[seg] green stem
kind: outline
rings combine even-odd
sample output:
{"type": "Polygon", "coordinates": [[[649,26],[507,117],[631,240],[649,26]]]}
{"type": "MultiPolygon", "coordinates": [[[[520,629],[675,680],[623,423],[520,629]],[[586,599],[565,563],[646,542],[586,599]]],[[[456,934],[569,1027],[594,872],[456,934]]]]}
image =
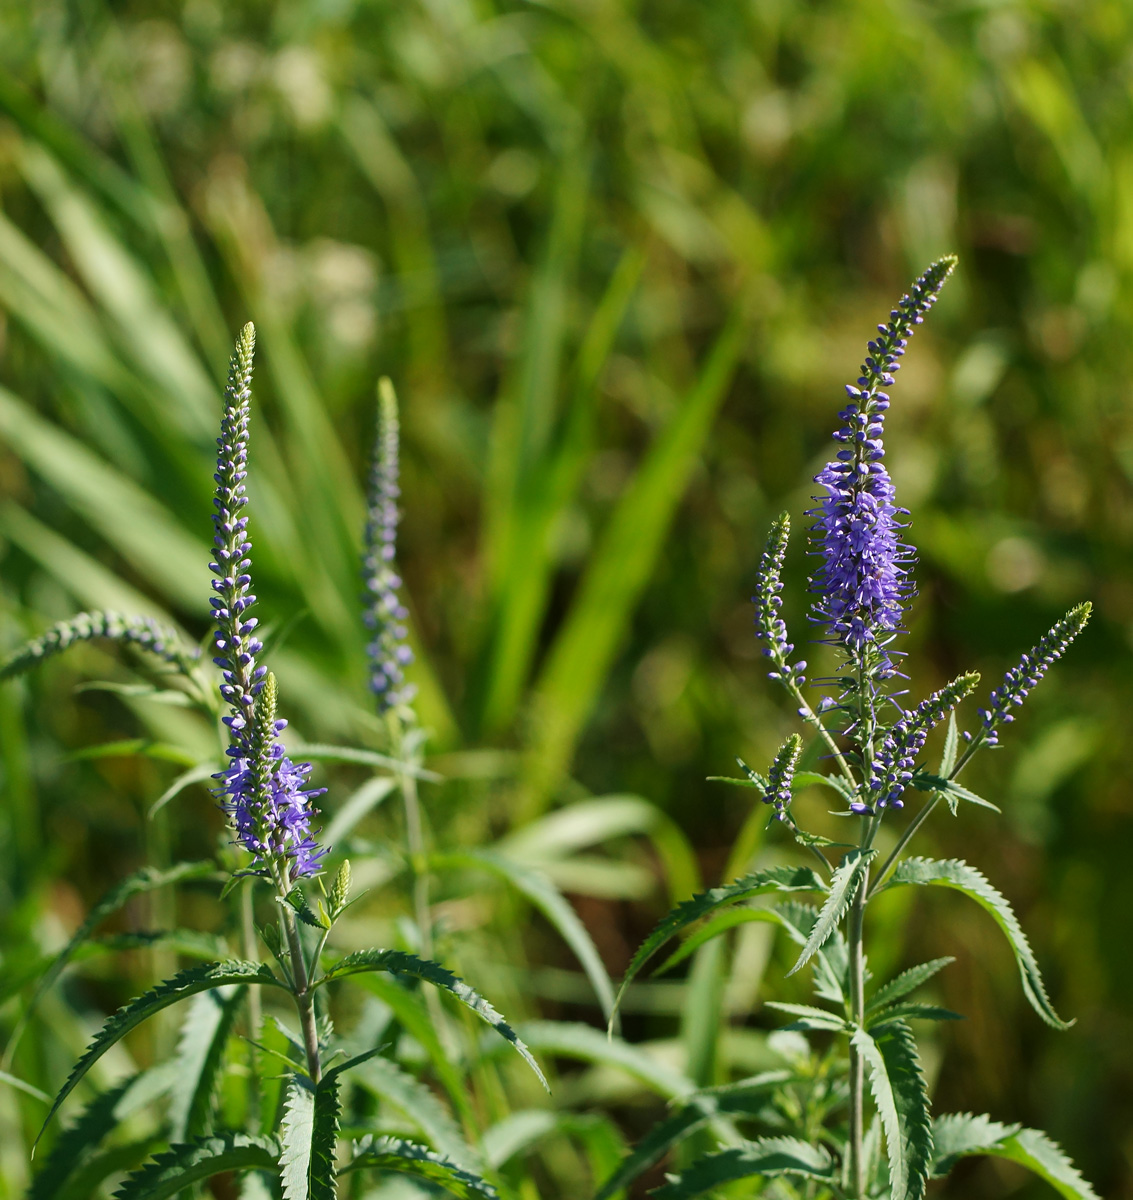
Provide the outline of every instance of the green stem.
{"type": "MultiPolygon", "coordinates": [[[[250,961],[259,962],[259,951],[254,922],[253,895],[255,879],[251,877],[245,881],[241,897],[241,931],[244,957],[250,961]]],[[[260,1039],[262,1024],[262,1002],[259,988],[250,986],[247,990],[247,1009],[251,1040],[260,1039]]],[[[258,1124],[258,1111],[259,1080],[255,1070],[255,1050],[250,1050],[252,1068],[250,1072],[248,1112],[253,1121],[258,1124]]]]}
{"type": "MultiPolygon", "coordinates": [[[[321,1077],[321,1066],[316,1019],[309,973],[304,955],[295,912],[285,903],[280,903],[281,917],[288,945],[294,996],[299,1017],[310,1078],[316,1085],[321,1077]]],[[[288,894],[285,878],[280,873],[275,880],[281,899],[288,894]]]]}
{"type": "Polygon", "coordinates": [[[814,726],[831,751],[832,755],[846,779],[856,788],[857,782],[850,767],[832,735],[804,697],[799,686],[792,680],[785,685],[795,701],[804,720],[814,726]]]}
{"type": "MultiPolygon", "coordinates": [[[[868,864],[864,870],[851,907],[848,934],[851,1022],[860,1028],[864,1023],[864,972],[863,929],[869,871],[868,864]]],[[[865,1165],[863,1157],[863,1141],[864,1063],[855,1045],[850,1043],[850,1103],[849,1126],[850,1174],[851,1195],[860,1198],[865,1197],[865,1165]]]]}
{"type": "MultiPolygon", "coordinates": [[[[412,885],[414,914],[419,931],[421,956],[429,960],[433,954],[429,898],[428,866],[426,858],[422,818],[415,776],[410,771],[398,771],[398,783],[403,799],[406,827],[406,838],[413,881],[412,885]]],[[[394,715],[391,721],[394,756],[399,763],[404,762],[404,729],[400,718],[394,715]]]]}

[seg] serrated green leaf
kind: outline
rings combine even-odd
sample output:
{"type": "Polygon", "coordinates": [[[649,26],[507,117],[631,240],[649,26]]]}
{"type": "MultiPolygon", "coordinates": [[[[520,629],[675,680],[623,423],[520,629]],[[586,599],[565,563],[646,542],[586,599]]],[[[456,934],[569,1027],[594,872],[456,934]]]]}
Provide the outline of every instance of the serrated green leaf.
{"type": "Polygon", "coordinates": [[[522,866],[506,857],[485,850],[430,856],[430,861],[440,869],[446,866],[479,868],[493,873],[508,882],[537,908],[559,933],[578,959],[590,981],[606,1019],[612,1019],[614,1008],[613,987],[601,958],[589,934],[573,908],[550,879],[544,873],[522,866]]]}
{"type": "Polygon", "coordinates": [[[956,716],[956,710],[952,709],[949,714],[945,740],[938,775],[946,779],[951,775],[957,761],[959,741],[959,734],[956,716]]]}
{"type": "Polygon", "coordinates": [[[834,1032],[847,1032],[848,1026],[844,1019],[829,1011],[813,1006],[786,1002],[766,1001],[765,1006],[799,1018],[806,1025],[795,1025],[799,1027],[828,1030],[834,1032]]]}
{"type": "Polygon", "coordinates": [[[102,921],[122,907],[131,898],[186,879],[203,878],[216,872],[215,864],[203,861],[187,863],[180,863],[165,869],[145,867],[133,873],[104,894],[40,978],[24,1012],[9,1042],[7,1053],[9,1057],[24,1028],[43,996],[55,982],[78,948],[89,938],[93,931],[102,921]]]}
{"type": "Polygon", "coordinates": [[[740,905],[726,910],[711,918],[686,938],[672,954],[661,963],[652,973],[654,978],[663,975],[696,952],[701,946],[734,928],[747,923],[763,923],[783,925],[775,909],[750,908],[740,905]]]}
{"type": "Polygon", "coordinates": [[[274,1169],[278,1164],[279,1148],[273,1139],[232,1132],[225,1132],[173,1147],[127,1178],[114,1194],[114,1200],[168,1200],[192,1185],[220,1173],[253,1169],[274,1169]]]}
{"type": "Polygon", "coordinates": [[[893,1200],[922,1200],[932,1161],[933,1146],[928,1097],[911,1030],[904,1022],[896,1021],[874,1036],[862,1029],[855,1030],[851,1041],[868,1066],[871,1088],[885,1132],[893,1200]]]}
{"type": "Polygon", "coordinates": [[[600,1188],[593,1200],[608,1200],[617,1192],[627,1187],[644,1172],[661,1160],[669,1150],[718,1115],[742,1114],[749,1112],[752,1098],[764,1096],[793,1078],[789,1071],[769,1072],[716,1089],[711,1089],[695,1094],[689,1103],[651,1129],[600,1188]]]}
{"type": "Polygon", "coordinates": [[[774,867],[751,873],[728,885],[710,889],[679,904],[660,922],[634,955],[615,998],[615,1012],[629,985],[648,960],[672,937],[722,907],[769,892],[826,891],[826,884],[814,871],[805,867],[774,867]]]}
{"type": "Polygon", "coordinates": [[[933,1177],[944,1177],[960,1158],[985,1152],[1021,1129],[1019,1125],[1008,1125],[994,1121],[986,1115],[961,1113],[943,1115],[933,1119],[934,1154],[933,1177]]]}
{"type": "Polygon", "coordinates": [[[712,782],[720,782],[745,789],[764,790],[760,785],[751,779],[726,776],[708,776],[705,781],[712,782]]]}
{"type": "Polygon", "coordinates": [[[879,988],[867,1003],[866,1014],[868,1016],[877,1009],[893,1003],[913,991],[955,960],[953,956],[945,956],[910,968],[902,972],[891,981],[879,988]]]}
{"type": "Polygon", "coordinates": [[[310,908],[305,895],[300,886],[294,886],[285,897],[275,897],[278,903],[285,904],[292,909],[301,921],[308,926],[324,930],[329,928],[329,923],[324,920],[310,908]]]}
{"type": "Polygon", "coordinates": [[[246,992],[245,986],[203,991],[192,999],[182,1026],[176,1059],[177,1075],[170,1102],[170,1140],[178,1143],[206,1133],[226,1043],[231,1032],[239,1006],[246,992]]]}
{"type": "Polygon", "coordinates": [[[727,1183],[754,1176],[771,1177],[789,1175],[830,1183],[834,1176],[833,1162],[825,1149],[790,1137],[769,1137],[746,1142],[742,1145],[704,1156],[665,1185],[649,1193],[656,1200],[691,1200],[727,1183]]]}
{"type": "Polygon", "coordinates": [[[1044,1021],[1056,1029],[1065,1030],[1074,1023],[1061,1020],[1047,994],[1038,965],[1027,939],[1008,901],[986,878],[980,871],[961,860],[935,860],[924,858],[910,858],[901,862],[884,887],[888,888],[909,884],[945,887],[962,892],[988,911],[1007,937],[1016,958],[1025,994],[1032,1006],[1044,1021]]]}
{"type": "Polygon", "coordinates": [[[314,1102],[314,1119],[311,1143],[309,1192],[310,1200],[336,1200],[335,1178],[335,1167],[338,1131],[341,1108],[339,1097],[339,1078],[343,1069],[352,1064],[344,1065],[326,1073],[316,1086],[314,1102]]]}
{"type": "Polygon", "coordinates": [[[825,943],[832,934],[852,901],[864,870],[877,853],[876,848],[864,851],[857,850],[849,851],[831,877],[829,888],[829,893],[796,963],[787,974],[792,975],[801,969],[825,943]]]}
{"type": "Polygon", "coordinates": [[[402,1173],[424,1179],[436,1184],[462,1200],[499,1200],[497,1190],[479,1176],[459,1166],[424,1146],[394,1137],[366,1138],[357,1145],[353,1159],[338,1173],[343,1176],[362,1170],[370,1169],[402,1173]]]}
{"type": "Polygon", "coordinates": [[[962,1015],[943,1007],[914,1002],[907,1002],[884,1007],[874,1013],[872,1017],[867,1018],[866,1028],[875,1031],[889,1022],[896,1020],[922,1019],[929,1020],[946,1021],[965,1020],[962,1015]]]}
{"type": "Polygon", "coordinates": [[[1045,1180],[1067,1200],[1099,1200],[1098,1195],[1056,1143],[1042,1131],[998,1124],[985,1117],[974,1117],[970,1114],[954,1114],[940,1118],[933,1126],[939,1141],[933,1174],[941,1176],[947,1173],[959,1158],[974,1155],[1001,1157],[1025,1166],[1045,1180]]]}
{"type": "Polygon", "coordinates": [[[379,971],[420,979],[448,991],[479,1016],[515,1048],[528,1063],[545,1088],[549,1089],[544,1076],[527,1047],[497,1011],[466,983],[440,964],[401,951],[391,950],[365,950],[350,954],[335,964],[315,983],[316,987],[336,979],[359,973],[379,971]]]}
{"type": "MultiPolygon", "coordinates": [[[[165,981],[118,1010],[107,1022],[75,1066],[53,1103],[44,1123],[44,1129],[66,1098],[95,1062],[127,1033],[154,1014],[175,1003],[203,991],[228,984],[252,984],[285,988],[264,964],[235,960],[229,961],[194,966],[165,981]]],[[[43,1132],[41,1127],[37,1143],[43,1132]]]]}
{"type": "Polygon", "coordinates": [[[997,805],[980,797],[969,789],[947,778],[918,770],[911,778],[911,785],[921,791],[938,792],[945,796],[954,814],[956,810],[956,800],[961,799],[998,813],[1002,811],[997,805]]]}
{"type": "Polygon", "coordinates": [[[315,1088],[304,1075],[297,1073],[292,1076],[288,1089],[280,1133],[281,1152],[279,1162],[284,1200],[310,1200],[310,1173],[312,1154],[312,1144],[315,1122],[315,1088]]]}

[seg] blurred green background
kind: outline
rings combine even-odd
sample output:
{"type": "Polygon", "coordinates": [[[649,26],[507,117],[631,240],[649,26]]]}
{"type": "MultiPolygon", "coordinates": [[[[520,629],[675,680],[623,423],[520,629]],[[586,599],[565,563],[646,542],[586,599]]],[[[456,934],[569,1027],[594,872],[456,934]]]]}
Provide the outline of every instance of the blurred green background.
{"type": "MultiPolygon", "coordinates": [[[[643,795],[683,828],[714,883],[747,810],[743,794],[704,781],[742,757],[761,766],[793,725],[789,706],[764,678],[747,603],[769,519],[784,507],[795,517],[786,613],[798,643],[806,641],[804,509],[866,339],[914,275],[942,253],[957,251],[961,267],[911,349],[893,392],[888,458],[921,560],[908,645],[914,697],[973,665],[989,684],[1074,601],[1093,599],[1095,622],[968,783],[1005,809],[938,819],[924,849],[972,860],[1014,901],[1072,1031],[1054,1035],[1025,1006],[1011,959],[985,915],[947,897],[920,901],[879,932],[887,959],[956,953],[942,997],[970,1018],[937,1041],[936,1104],[1047,1128],[1107,1197],[1133,1196],[1133,879],[1128,872],[1131,796],[1122,775],[1133,632],[1133,9],[1126,3],[688,0],[283,0],[0,3],[0,594],[4,650],[82,606],[166,612],[197,639],[205,633],[212,446],[232,334],[249,317],[260,334],[251,488],[257,588],[264,610],[288,625],[273,662],[292,723],[311,741],[368,736],[356,567],[376,377],[389,374],[402,397],[404,479],[401,557],[413,619],[421,713],[439,767],[463,778],[424,797],[439,837],[480,840],[589,793],[643,795]]],[[[6,938],[55,942],[104,888],[155,853],[207,853],[221,820],[198,789],[159,833],[141,815],[177,771],[159,760],[69,760],[68,751],[118,736],[209,743],[210,730],[131,696],[74,691],[79,678],[132,676],[87,648],[0,696],[0,916],[6,938]]],[[[644,851],[638,892],[596,887],[577,902],[614,974],[667,903],[644,851]]],[[[974,1162],[941,1195],[1049,1195],[1007,1167],[974,1162]]],[[[0,1157],[14,1188],[26,1169],[15,1141],[0,1157]]],[[[552,967],[564,953],[532,933],[533,960],[552,967]]],[[[44,1080],[62,1079],[66,1048],[44,1051],[44,1080]]],[[[0,1123],[16,1128],[16,1097],[2,1092],[0,1123]]],[[[821,798],[800,802],[821,825],[821,798]]]]}

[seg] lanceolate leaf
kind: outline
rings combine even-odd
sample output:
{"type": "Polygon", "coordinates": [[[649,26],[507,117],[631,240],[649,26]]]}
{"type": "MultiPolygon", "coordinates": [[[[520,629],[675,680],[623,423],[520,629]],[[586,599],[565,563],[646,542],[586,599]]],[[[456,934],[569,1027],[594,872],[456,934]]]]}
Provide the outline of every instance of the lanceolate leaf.
{"type": "Polygon", "coordinates": [[[194,1184],[220,1173],[253,1169],[274,1169],[278,1164],[279,1148],[273,1139],[252,1136],[240,1133],[227,1132],[176,1146],[157,1157],[141,1170],[128,1177],[115,1194],[114,1200],[168,1200],[194,1184]]]}
{"type": "Polygon", "coordinates": [[[908,1002],[885,1007],[877,1011],[867,1021],[866,1027],[875,1032],[892,1021],[915,1019],[938,1020],[964,1020],[963,1016],[951,1010],[937,1006],[913,1002],[908,1002]]]}
{"type": "Polygon", "coordinates": [[[867,1015],[880,1008],[897,1001],[920,986],[946,966],[955,961],[954,957],[946,956],[910,968],[901,973],[888,983],[879,988],[867,1004],[867,1015]]]}
{"type": "Polygon", "coordinates": [[[927,1093],[917,1057],[914,1039],[908,1026],[901,1021],[884,1027],[876,1038],[860,1028],[853,1034],[852,1043],[864,1059],[869,1072],[871,1088],[885,1132],[893,1200],[922,1200],[932,1161],[933,1145],[927,1093]]]}
{"type": "Polygon", "coordinates": [[[88,913],[87,917],[41,977],[9,1045],[8,1054],[42,997],[54,983],[77,949],[86,941],[101,922],[124,905],[131,898],[186,879],[203,878],[216,871],[214,863],[200,862],[180,863],[163,870],[147,866],[130,875],[105,894],[88,913]]]}
{"type": "Polygon", "coordinates": [[[727,1183],[757,1175],[767,1177],[791,1175],[827,1183],[832,1181],[834,1173],[833,1163],[825,1149],[790,1137],[759,1138],[736,1147],[702,1157],[693,1166],[649,1194],[656,1200],[691,1200],[727,1183]]]}
{"type": "Polygon", "coordinates": [[[290,1082],[281,1128],[281,1146],[280,1165],[284,1200],[309,1200],[313,1134],[315,1125],[315,1088],[306,1077],[296,1073],[290,1082]]]}
{"type": "Polygon", "coordinates": [[[983,1116],[975,1117],[969,1114],[953,1114],[941,1118],[933,1125],[938,1144],[934,1175],[944,1176],[959,1158],[974,1155],[985,1155],[1005,1158],[1025,1166],[1048,1182],[1067,1200],[1099,1200],[1098,1195],[1056,1143],[1041,1131],[1002,1125],[983,1116]]]}
{"type": "Polygon", "coordinates": [[[815,872],[805,867],[775,867],[754,872],[728,885],[710,889],[679,904],[662,920],[637,951],[626,972],[615,1001],[615,1010],[628,986],[650,958],[671,938],[709,914],[748,898],[771,892],[826,891],[826,885],[815,872]]]}
{"type": "Polygon", "coordinates": [[[672,1147],[708,1122],[715,1116],[751,1112],[752,1102],[791,1080],[792,1075],[784,1070],[762,1074],[715,1091],[696,1094],[687,1105],[651,1129],[600,1188],[593,1200],[607,1200],[616,1193],[627,1187],[645,1171],[661,1160],[672,1147]]]}
{"type": "Polygon", "coordinates": [[[798,959],[787,975],[792,975],[802,968],[825,943],[834,931],[853,899],[863,871],[878,851],[872,849],[867,851],[854,850],[847,853],[831,878],[828,895],[819,913],[818,919],[810,933],[798,959]]]}
{"type": "Polygon", "coordinates": [[[401,951],[389,950],[366,950],[350,954],[331,967],[315,986],[356,973],[380,971],[417,978],[447,990],[490,1025],[521,1054],[547,1089],[547,1083],[538,1065],[528,1049],[502,1017],[487,1001],[454,974],[441,965],[401,951]]]}
{"type": "Polygon", "coordinates": [[[367,1139],[360,1143],[353,1158],[338,1174],[342,1176],[361,1170],[373,1169],[403,1173],[433,1182],[461,1200],[499,1200],[497,1190],[477,1175],[460,1167],[425,1147],[399,1138],[383,1137],[367,1139]]]}
{"type": "Polygon", "coordinates": [[[522,866],[503,856],[484,851],[435,855],[432,860],[439,866],[469,866],[492,872],[507,881],[527,898],[558,931],[578,959],[590,981],[605,1017],[609,1020],[613,1013],[614,997],[612,984],[592,939],[573,908],[550,879],[544,874],[522,866]]]}
{"type": "Polygon", "coordinates": [[[227,984],[252,984],[284,987],[266,965],[230,959],[224,962],[194,966],[165,981],[120,1009],[110,1018],[72,1070],[71,1074],[56,1098],[44,1122],[44,1128],[66,1098],[97,1060],[131,1030],[157,1012],[185,998],[227,984]]]}
{"type": "Polygon", "coordinates": [[[846,1032],[847,1025],[844,1019],[826,1010],[813,1006],[800,1004],[768,1001],[766,1006],[796,1017],[795,1027],[810,1029],[821,1029],[837,1032],[846,1032]]]}
{"type": "Polygon", "coordinates": [[[912,786],[922,791],[938,792],[944,795],[954,815],[958,800],[962,799],[1000,814],[1001,809],[993,803],[984,799],[969,789],[949,779],[918,770],[912,777],[912,786]]]}
{"type": "Polygon", "coordinates": [[[206,1132],[218,1075],[237,1011],[246,991],[245,986],[200,992],[190,1003],[182,1029],[176,1061],[178,1070],[171,1099],[170,1116],[170,1140],[180,1142],[206,1132]]]}
{"type": "Polygon", "coordinates": [[[950,713],[940,767],[938,774],[942,777],[947,779],[951,774],[955,766],[958,753],[959,740],[957,719],[954,708],[950,713]]]}
{"type": "Polygon", "coordinates": [[[989,912],[1008,938],[1018,963],[1024,991],[1031,1005],[1048,1024],[1057,1029],[1065,1030],[1074,1022],[1065,1022],[1058,1016],[1049,999],[1035,957],[1008,901],[978,870],[961,860],[935,860],[923,858],[909,858],[899,864],[886,887],[914,884],[946,887],[963,892],[989,912]]]}

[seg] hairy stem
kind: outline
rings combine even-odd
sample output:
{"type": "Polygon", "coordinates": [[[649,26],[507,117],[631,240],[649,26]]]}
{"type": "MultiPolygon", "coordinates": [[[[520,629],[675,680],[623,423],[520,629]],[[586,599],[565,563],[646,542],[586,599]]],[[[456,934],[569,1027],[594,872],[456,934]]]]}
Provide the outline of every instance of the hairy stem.
{"type": "MultiPolygon", "coordinates": [[[[241,934],[244,957],[250,961],[259,962],[259,950],[254,921],[253,894],[255,879],[249,876],[241,890],[241,934]]],[[[251,1039],[257,1039],[261,1036],[262,1018],[262,1003],[259,988],[251,987],[247,989],[247,1010],[251,1039]]],[[[258,1121],[258,1104],[259,1080],[254,1069],[250,1073],[249,1081],[250,1095],[249,1112],[258,1121]]],[[[251,1062],[254,1068],[254,1054],[251,1062]]]]}

